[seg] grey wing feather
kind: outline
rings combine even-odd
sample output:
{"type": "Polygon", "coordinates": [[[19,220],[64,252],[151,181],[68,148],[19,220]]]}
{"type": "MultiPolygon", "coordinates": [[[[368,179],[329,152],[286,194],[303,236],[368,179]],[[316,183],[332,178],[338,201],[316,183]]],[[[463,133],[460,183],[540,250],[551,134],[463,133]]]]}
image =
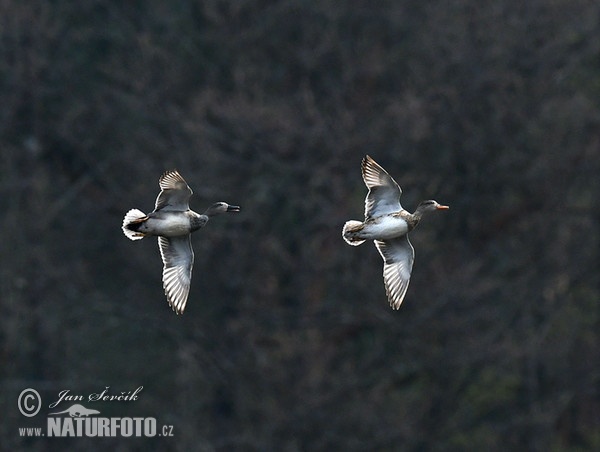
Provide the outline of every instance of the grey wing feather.
{"type": "Polygon", "coordinates": [[[158,237],[159,247],[163,263],[163,285],[170,307],[178,314],[182,314],[185,308],[190,288],[194,256],[191,241],[191,235],[167,238],[162,236],[158,237]]]}
{"type": "Polygon", "coordinates": [[[407,234],[406,236],[385,241],[375,240],[375,245],[383,258],[384,262],[383,274],[386,291],[390,304],[393,309],[399,309],[408,288],[414,259],[414,249],[409,240],[407,234]]]}
{"type": "Polygon", "coordinates": [[[189,200],[193,192],[181,175],[175,170],[164,172],[164,174],[159,178],[159,184],[161,191],[158,196],[155,203],[155,211],[161,210],[184,211],[189,209],[189,200]]]}
{"type": "Polygon", "coordinates": [[[363,179],[369,190],[365,200],[365,219],[369,219],[403,210],[400,202],[400,198],[402,191],[400,187],[392,177],[378,164],[368,155],[363,160],[361,166],[363,179]]]}

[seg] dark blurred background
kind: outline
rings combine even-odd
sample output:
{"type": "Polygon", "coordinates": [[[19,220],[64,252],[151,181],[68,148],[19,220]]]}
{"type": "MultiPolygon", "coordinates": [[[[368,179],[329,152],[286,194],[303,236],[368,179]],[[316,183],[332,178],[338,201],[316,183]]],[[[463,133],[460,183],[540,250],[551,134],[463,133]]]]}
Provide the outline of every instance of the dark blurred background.
{"type": "Polygon", "coordinates": [[[600,200],[600,2],[587,0],[494,0],[342,2],[297,0],[56,1],[7,0],[0,3],[0,159],[1,209],[0,323],[1,443],[9,450],[89,449],[239,451],[403,450],[412,451],[484,450],[583,451],[600,450],[600,200]],[[372,243],[350,248],[340,237],[344,221],[362,218],[365,191],[359,163],[368,152],[404,187],[403,206],[412,211],[421,199],[434,198],[452,210],[427,217],[411,237],[417,253],[412,280],[401,311],[390,310],[382,282],[382,261],[372,243]],[[162,171],[177,167],[195,192],[190,206],[199,212],[219,199],[242,206],[241,214],[219,217],[192,237],[197,258],[186,314],[178,317],[169,309],[162,290],[160,254],[154,238],[132,243],[121,232],[122,215],[130,208],[152,211],[162,171]],[[151,416],[174,427],[174,438],[28,439],[19,437],[18,426],[45,426],[48,398],[67,388],[75,394],[128,391],[145,386],[137,402],[83,404],[112,416],[151,416]],[[47,404],[36,418],[26,419],[17,411],[17,396],[29,386],[42,392],[47,404]]]}

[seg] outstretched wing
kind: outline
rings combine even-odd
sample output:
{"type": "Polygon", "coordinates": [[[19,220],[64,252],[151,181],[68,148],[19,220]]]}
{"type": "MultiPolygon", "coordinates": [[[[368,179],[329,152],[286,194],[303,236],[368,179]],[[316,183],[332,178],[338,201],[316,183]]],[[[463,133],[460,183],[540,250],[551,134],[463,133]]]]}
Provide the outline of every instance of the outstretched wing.
{"type": "Polygon", "coordinates": [[[400,211],[402,207],[400,203],[400,198],[402,191],[400,187],[392,177],[378,164],[368,155],[363,158],[361,166],[362,174],[365,185],[370,189],[365,200],[365,219],[368,219],[400,211]]]}
{"type": "Polygon", "coordinates": [[[182,314],[185,308],[190,288],[194,256],[191,241],[191,235],[186,236],[172,237],[158,237],[159,247],[163,263],[163,285],[170,307],[178,314],[182,314]]]}
{"type": "Polygon", "coordinates": [[[184,211],[189,209],[189,200],[193,192],[181,175],[176,170],[172,170],[164,173],[159,180],[159,184],[161,191],[158,196],[155,203],[155,211],[161,210],[184,211]]]}
{"type": "Polygon", "coordinates": [[[383,274],[386,291],[390,304],[393,309],[399,309],[408,288],[414,259],[414,250],[408,238],[408,234],[401,237],[384,241],[375,240],[375,245],[383,258],[384,262],[383,274]]]}

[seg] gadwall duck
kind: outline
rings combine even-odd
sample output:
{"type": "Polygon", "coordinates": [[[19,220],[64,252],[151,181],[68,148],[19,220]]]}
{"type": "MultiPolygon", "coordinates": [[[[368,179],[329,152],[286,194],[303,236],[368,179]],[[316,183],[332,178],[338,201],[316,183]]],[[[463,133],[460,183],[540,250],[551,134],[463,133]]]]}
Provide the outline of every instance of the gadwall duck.
{"type": "Polygon", "coordinates": [[[363,180],[369,190],[365,200],[365,222],[353,220],[347,221],[343,227],[342,236],[347,243],[354,246],[358,246],[366,240],[374,240],[376,246],[384,261],[383,275],[387,295],[392,309],[399,309],[404,298],[409,284],[414,258],[414,250],[408,238],[408,232],[415,228],[425,212],[449,209],[449,206],[441,205],[433,200],[422,201],[413,214],[403,209],[399,199],[403,191],[396,182],[383,168],[368,155],[363,158],[361,166],[363,180]]]}
{"type": "Polygon", "coordinates": [[[172,309],[178,314],[182,314],[186,305],[190,287],[194,257],[191,241],[191,233],[203,227],[208,221],[210,217],[227,212],[238,212],[240,207],[221,202],[216,203],[209,207],[203,214],[199,214],[189,209],[189,200],[193,192],[184,179],[175,169],[164,173],[159,180],[159,186],[161,190],[156,200],[154,211],[147,215],[137,209],[132,209],[125,215],[122,226],[123,233],[131,240],[139,240],[146,236],[158,236],[158,242],[163,264],[163,285],[168,302],[172,309]]]}

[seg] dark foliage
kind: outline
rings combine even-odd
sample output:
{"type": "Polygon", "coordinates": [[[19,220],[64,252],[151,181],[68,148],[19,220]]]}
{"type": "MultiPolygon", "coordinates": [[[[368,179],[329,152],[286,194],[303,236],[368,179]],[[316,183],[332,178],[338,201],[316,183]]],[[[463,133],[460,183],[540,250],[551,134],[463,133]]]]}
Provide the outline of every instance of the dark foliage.
{"type": "Polygon", "coordinates": [[[51,450],[67,440],[19,438],[18,427],[45,425],[45,408],[36,419],[22,418],[15,405],[23,388],[37,388],[52,399],[63,388],[79,393],[145,388],[137,402],[101,405],[111,416],[151,416],[174,427],[174,438],[77,439],[70,449],[253,450],[600,450],[600,200],[600,3],[586,0],[376,2],[292,1],[34,1],[6,0],[0,6],[0,170],[3,243],[0,258],[2,440],[8,449],[51,450]],[[218,199],[243,206],[241,214],[216,219],[193,237],[196,256],[192,289],[186,313],[178,318],[168,307],[161,289],[159,252],[154,240],[130,243],[119,228],[128,208],[152,209],[160,173],[176,166],[195,191],[191,207],[200,211],[218,199]],[[411,236],[417,253],[411,286],[400,312],[387,306],[379,256],[373,246],[347,247],[340,235],[344,220],[362,217],[365,188],[360,177],[360,159],[368,152],[404,187],[403,204],[411,211],[421,199],[433,198],[452,207],[447,213],[428,217],[411,236]]]}

